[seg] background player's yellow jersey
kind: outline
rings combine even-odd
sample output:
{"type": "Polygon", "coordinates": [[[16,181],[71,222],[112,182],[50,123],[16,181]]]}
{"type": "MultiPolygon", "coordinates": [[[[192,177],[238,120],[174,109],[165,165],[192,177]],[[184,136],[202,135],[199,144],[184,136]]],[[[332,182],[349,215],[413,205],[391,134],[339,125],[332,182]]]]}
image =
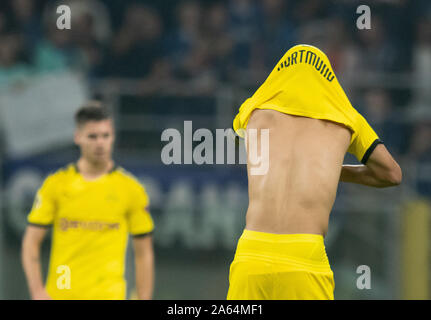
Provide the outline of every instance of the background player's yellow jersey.
{"type": "Polygon", "coordinates": [[[47,178],[38,192],[33,208],[28,217],[28,223],[43,226],[53,226],[53,237],[47,283],[46,287],[49,295],[54,299],[126,299],[126,283],[124,278],[125,262],[125,256],[129,232],[133,236],[143,236],[153,231],[153,221],[148,211],[149,199],[145,190],[136,179],[121,168],[117,167],[110,172],[93,181],[86,181],[78,171],[76,165],[72,164],[66,168],[59,170],[47,178]]]}
{"type": "Polygon", "coordinates": [[[253,109],[270,109],[289,114],[333,121],[344,125],[351,129],[352,133],[350,145],[348,149],[360,162],[365,163],[377,144],[382,142],[367,122],[352,106],[337,79],[326,55],[316,47],[308,45],[297,45],[288,50],[272,71],[266,80],[251,98],[247,99],[241,106],[233,124],[234,129],[240,136],[244,136],[240,129],[245,129],[253,109]]]}

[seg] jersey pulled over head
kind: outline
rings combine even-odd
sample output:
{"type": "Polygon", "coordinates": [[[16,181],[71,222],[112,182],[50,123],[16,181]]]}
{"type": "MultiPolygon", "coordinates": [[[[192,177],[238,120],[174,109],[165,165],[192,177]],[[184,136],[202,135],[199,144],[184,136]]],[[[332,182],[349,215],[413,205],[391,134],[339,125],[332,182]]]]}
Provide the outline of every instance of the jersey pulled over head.
{"type": "Polygon", "coordinates": [[[246,129],[252,111],[256,109],[269,109],[288,114],[332,121],[345,125],[351,130],[352,135],[348,152],[352,153],[358,160],[365,164],[372,151],[378,143],[382,143],[378,136],[364,118],[354,109],[337,79],[327,56],[319,49],[313,46],[301,44],[290,48],[277,64],[266,80],[253,95],[242,104],[233,122],[233,128],[239,135],[243,137],[242,129],[246,129]]]}

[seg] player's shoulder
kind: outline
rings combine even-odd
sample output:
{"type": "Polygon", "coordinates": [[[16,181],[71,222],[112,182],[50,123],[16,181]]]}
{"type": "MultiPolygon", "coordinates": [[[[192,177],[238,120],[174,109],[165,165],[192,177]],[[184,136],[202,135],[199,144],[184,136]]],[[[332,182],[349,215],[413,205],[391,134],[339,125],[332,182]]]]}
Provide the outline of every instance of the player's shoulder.
{"type": "Polygon", "coordinates": [[[112,170],[115,175],[121,182],[123,184],[126,186],[135,187],[143,187],[142,183],[139,180],[134,174],[124,168],[124,167],[118,165],[112,170]]]}
{"type": "Polygon", "coordinates": [[[76,164],[72,163],[68,164],[50,171],[47,175],[46,180],[57,181],[62,180],[68,177],[69,176],[76,174],[77,170],[76,169],[76,164]]]}
{"type": "Polygon", "coordinates": [[[45,176],[44,183],[45,186],[54,186],[64,184],[66,180],[74,174],[76,174],[76,170],[73,163],[69,163],[69,164],[59,167],[54,168],[48,172],[45,176]]]}

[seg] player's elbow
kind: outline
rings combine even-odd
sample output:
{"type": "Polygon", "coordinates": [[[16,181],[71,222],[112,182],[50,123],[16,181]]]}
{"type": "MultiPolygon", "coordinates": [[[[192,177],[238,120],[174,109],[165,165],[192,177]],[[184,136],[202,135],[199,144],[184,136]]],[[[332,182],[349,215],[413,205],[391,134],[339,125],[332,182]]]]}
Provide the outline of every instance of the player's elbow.
{"type": "Polygon", "coordinates": [[[396,162],[383,144],[379,144],[374,150],[370,156],[366,164],[371,171],[376,181],[376,186],[382,188],[400,185],[402,181],[402,171],[398,163],[396,162]]]}
{"type": "Polygon", "coordinates": [[[387,174],[386,179],[385,179],[388,184],[388,186],[396,186],[401,184],[402,180],[402,171],[400,166],[396,163],[394,163],[394,164],[387,174]]]}
{"type": "Polygon", "coordinates": [[[391,182],[395,185],[400,185],[402,181],[402,170],[400,166],[395,161],[394,167],[391,173],[391,182]]]}

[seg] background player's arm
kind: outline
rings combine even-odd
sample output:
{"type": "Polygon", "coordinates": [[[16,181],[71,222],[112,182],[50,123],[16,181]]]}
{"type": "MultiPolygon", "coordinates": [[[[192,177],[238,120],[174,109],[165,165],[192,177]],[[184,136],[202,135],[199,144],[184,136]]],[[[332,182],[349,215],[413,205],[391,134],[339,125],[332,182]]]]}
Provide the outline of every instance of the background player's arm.
{"type": "Polygon", "coordinates": [[[153,247],[152,238],[151,234],[141,237],[134,237],[133,241],[135,260],[135,269],[136,287],[137,295],[138,299],[143,300],[147,300],[152,299],[153,290],[154,286],[154,254],[153,247]]]}
{"type": "Polygon", "coordinates": [[[41,245],[48,229],[43,227],[38,227],[30,225],[26,229],[22,244],[22,262],[30,292],[31,298],[37,300],[46,300],[51,299],[45,289],[42,278],[40,255],[41,245]]]}
{"type": "Polygon", "coordinates": [[[343,165],[341,170],[340,181],[344,182],[355,183],[373,187],[381,188],[395,186],[400,184],[402,180],[402,172],[400,167],[383,144],[378,144],[368,159],[365,165],[343,165]]]}
{"type": "Polygon", "coordinates": [[[131,206],[127,216],[129,232],[133,236],[133,241],[135,260],[135,273],[137,298],[145,300],[152,299],[154,283],[154,258],[152,234],[154,228],[154,224],[151,216],[148,210],[149,206],[149,198],[144,187],[138,182],[133,180],[130,187],[131,201],[131,206]]]}
{"type": "Polygon", "coordinates": [[[53,174],[46,179],[36,195],[32,209],[27,218],[29,224],[26,229],[22,242],[22,262],[32,299],[50,299],[43,284],[40,259],[41,245],[49,227],[53,224],[54,216],[56,209],[55,193],[56,187],[56,179],[53,174]]]}

